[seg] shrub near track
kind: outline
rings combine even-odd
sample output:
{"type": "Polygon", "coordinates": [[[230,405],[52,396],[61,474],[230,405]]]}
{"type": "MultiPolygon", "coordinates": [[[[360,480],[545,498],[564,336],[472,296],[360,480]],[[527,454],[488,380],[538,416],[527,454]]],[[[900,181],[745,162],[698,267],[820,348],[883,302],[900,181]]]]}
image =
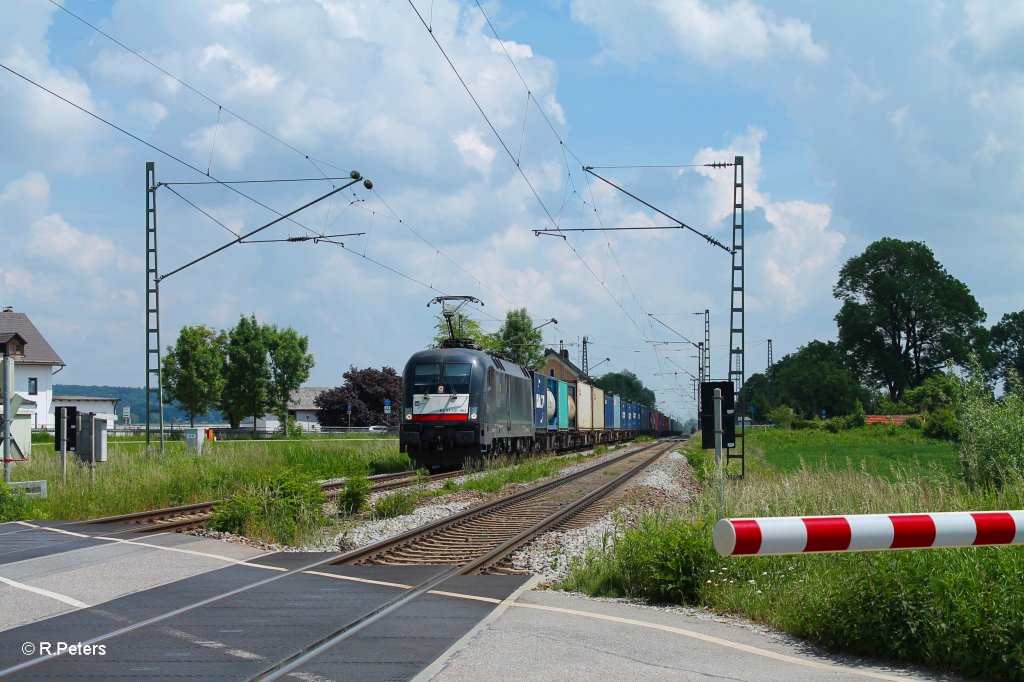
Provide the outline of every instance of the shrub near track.
{"type": "Polygon", "coordinates": [[[97,464],[95,482],[91,482],[87,468],[78,466],[73,454],[69,452],[67,484],[61,485],[59,455],[44,446],[35,449],[28,463],[15,465],[15,480],[47,479],[49,483],[48,500],[28,500],[27,518],[78,520],[226,498],[275,473],[292,472],[318,479],[403,471],[410,467],[407,455],[398,452],[397,443],[380,440],[367,441],[304,439],[298,442],[272,441],[231,441],[206,443],[201,456],[186,454],[182,442],[167,442],[165,455],[146,455],[141,443],[123,443],[110,439],[107,463],[97,464]]]}
{"type": "MultiPolygon", "coordinates": [[[[721,559],[713,550],[710,529],[716,517],[714,487],[705,485],[706,491],[690,509],[648,517],[575,565],[561,587],[596,594],[641,598],[701,606],[746,616],[838,651],[918,663],[991,679],[1024,679],[1024,546],[721,559]]],[[[748,480],[727,487],[726,513],[731,517],[1008,509],[1021,509],[1024,502],[1024,480],[1017,474],[1000,487],[969,487],[943,466],[922,479],[919,469],[893,469],[880,476],[853,464],[836,470],[805,465],[785,474],[772,469],[748,442],[748,480]]],[[[711,455],[695,447],[687,453],[692,467],[712,482],[711,455]]]]}
{"type": "Polygon", "coordinates": [[[326,498],[319,485],[309,477],[293,473],[280,473],[260,480],[248,486],[230,499],[215,506],[211,517],[207,525],[214,530],[233,533],[270,542],[293,544],[307,540],[313,540],[330,521],[322,512],[326,498]]]}

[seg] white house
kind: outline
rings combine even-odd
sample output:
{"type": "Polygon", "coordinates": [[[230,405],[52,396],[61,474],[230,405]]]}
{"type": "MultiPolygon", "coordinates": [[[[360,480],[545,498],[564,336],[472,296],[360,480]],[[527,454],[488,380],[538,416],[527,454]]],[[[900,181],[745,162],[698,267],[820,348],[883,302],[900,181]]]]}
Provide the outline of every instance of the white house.
{"type": "MultiPolygon", "coordinates": [[[[325,387],[305,386],[299,388],[288,404],[288,413],[295,418],[299,426],[306,432],[318,432],[320,428],[318,417],[318,410],[314,401],[319,394],[333,387],[325,387]]],[[[257,419],[256,425],[257,431],[273,432],[280,429],[280,421],[277,415],[272,413],[268,413],[262,417],[257,419]]],[[[240,428],[252,428],[252,418],[241,421],[240,428]]]]}
{"type": "MultiPolygon", "coordinates": [[[[18,358],[15,364],[14,381],[14,392],[35,403],[35,409],[32,415],[32,428],[54,428],[55,421],[52,405],[52,376],[61,370],[66,365],[24,313],[15,312],[9,305],[0,311],[0,334],[15,333],[21,336],[25,343],[24,357],[18,358]]],[[[22,409],[29,407],[26,403],[22,409]]]]}
{"type": "Polygon", "coordinates": [[[114,429],[116,417],[116,406],[120,399],[116,398],[77,396],[67,396],[59,395],[52,397],[52,413],[56,414],[62,407],[75,407],[80,415],[95,413],[97,418],[106,420],[108,429],[114,429]]]}

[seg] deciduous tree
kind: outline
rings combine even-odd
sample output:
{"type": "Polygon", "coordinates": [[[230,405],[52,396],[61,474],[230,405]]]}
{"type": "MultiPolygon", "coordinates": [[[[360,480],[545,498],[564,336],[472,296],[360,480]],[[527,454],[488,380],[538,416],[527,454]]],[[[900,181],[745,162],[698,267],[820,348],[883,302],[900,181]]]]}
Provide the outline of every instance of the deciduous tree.
{"type": "Polygon", "coordinates": [[[502,353],[513,361],[531,370],[541,370],[545,365],[543,338],[540,330],[535,330],[533,320],[525,307],[508,311],[504,322],[497,333],[497,337],[500,343],[502,353]]]}
{"type": "Polygon", "coordinates": [[[243,417],[253,415],[253,432],[256,427],[256,419],[264,415],[270,399],[270,384],[269,345],[265,327],[252,314],[249,318],[242,316],[236,326],[229,331],[226,349],[225,385],[221,400],[221,410],[228,418],[233,429],[238,427],[243,417]]]}
{"type": "MultiPolygon", "coordinates": [[[[456,338],[475,341],[483,350],[496,351],[501,351],[501,343],[497,336],[483,331],[480,323],[461,311],[454,313],[453,324],[456,338]]],[[[437,348],[442,346],[443,342],[451,338],[447,321],[443,315],[439,313],[435,326],[435,336],[431,347],[437,348]]]]}
{"type": "Polygon", "coordinates": [[[823,410],[828,417],[852,414],[861,406],[866,393],[845,363],[845,357],[835,343],[814,340],[778,361],[773,367],[772,388],[775,405],[788,405],[797,413],[804,417],[820,416],[823,410]]]}
{"type": "Polygon", "coordinates": [[[650,408],[655,406],[655,393],[644,386],[642,382],[635,374],[628,370],[617,372],[607,373],[595,381],[596,385],[606,391],[610,391],[625,400],[638,403],[650,408]]]}
{"type": "Polygon", "coordinates": [[[270,379],[268,387],[269,401],[278,415],[282,425],[286,425],[288,420],[287,407],[291,397],[308,378],[311,370],[315,363],[313,356],[308,351],[308,337],[300,335],[291,327],[280,329],[273,325],[266,325],[263,331],[267,339],[270,379]]]}
{"type": "Polygon", "coordinates": [[[344,385],[322,392],[314,401],[318,409],[318,420],[322,426],[348,426],[347,406],[352,405],[352,424],[356,426],[367,426],[381,423],[385,398],[391,400],[392,415],[401,415],[402,405],[402,380],[393,367],[385,366],[380,369],[372,368],[358,369],[352,367],[342,376],[345,380],[344,385]]]}
{"type": "Polygon", "coordinates": [[[205,413],[217,406],[225,383],[225,336],[203,325],[182,327],[176,343],[168,348],[162,364],[165,398],[172,401],[188,415],[190,425],[194,427],[196,417],[205,413]]]}
{"type": "Polygon", "coordinates": [[[931,250],[922,242],[883,238],[867,247],[863,253],[848,260],[841,270],[833,295],[844,303],[836,318],[839,330],[839,346],[852,360],[851,367],[862,381],[887,388],[892,400],[898,401],[906,389],[917,385],[948,362],[964,363],[985,315],[966,285],[949,274],[936,260],[931,250]]]}
{"type": "Polygon", "coordinates": [[[998,375],[1005,383],[1008,391],[1011,376],[1015,373],[1019,377],[1024,377],[1024,310],[1017,312],[1004,314],[999,323],[991,328],[991,347],[994,355],[998,375]]]}

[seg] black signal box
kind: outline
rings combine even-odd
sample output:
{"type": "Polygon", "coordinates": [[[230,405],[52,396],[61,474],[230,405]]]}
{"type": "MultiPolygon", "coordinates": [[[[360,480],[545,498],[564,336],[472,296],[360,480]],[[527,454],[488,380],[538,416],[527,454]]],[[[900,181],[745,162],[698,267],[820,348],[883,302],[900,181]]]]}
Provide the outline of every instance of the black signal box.
{"type": "Polygon", "coordinates": [[[701,404],[703,411],[701,415],[702,448],[711,449],[715,448],[714,417],[714,389],[721,389],[722,428],[723,434],[722,441],[723,447],[734,448],[736,444],[735,407],[734,385],[732,381],[713,381],[711,382],[701,382],[701,404]]]}
{"type": "Polygon", "coordinates": [[[60,452],[60,437],[62,425],[61,415],[62,409],[66,412],[66,418],[67,422],[66,429],[66,451],[76,451],[77,447],[77,407],[70,406],[65,408],[55,407],[56,424],[55,433],[55,450],[60,452]]]}

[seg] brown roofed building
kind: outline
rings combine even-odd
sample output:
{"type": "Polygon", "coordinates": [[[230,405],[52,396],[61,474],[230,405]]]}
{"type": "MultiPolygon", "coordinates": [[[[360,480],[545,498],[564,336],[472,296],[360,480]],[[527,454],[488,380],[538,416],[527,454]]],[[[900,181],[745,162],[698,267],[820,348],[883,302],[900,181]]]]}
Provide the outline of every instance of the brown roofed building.
{"type": "MultiPolygon", "coordinates": [[[[24,356],[16,359],[15,368],[14,391],[36,404],[32,419],[32,428],[54,428],[54,417],[52,409],[52,376],[65,366],[64,362],[42,335],[25,313],[16,312],[9,306],[0,310],[0,336],[12,334],[16,334],[24,340],[24,356]]],[[[29,407],[27,403],[22,408],[29,407]]]]}

